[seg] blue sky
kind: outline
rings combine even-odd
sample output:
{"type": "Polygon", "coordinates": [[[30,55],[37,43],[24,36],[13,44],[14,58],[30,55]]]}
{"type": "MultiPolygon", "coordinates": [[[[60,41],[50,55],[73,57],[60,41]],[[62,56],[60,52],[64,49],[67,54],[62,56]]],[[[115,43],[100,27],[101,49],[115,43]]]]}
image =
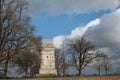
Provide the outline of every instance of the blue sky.
{"type": "Polygon", "coordinates": [[[36,28],[35,35],[37,36],[41,35],[39,36],[42,36],[42,38],[47,39],[51,39],[56,36],[61,35],[71,34],[69,33],[74,29],[79,26],[83,26],[87,24],[89,22],[97,18],[99,18],[105,14],[109,13],[111,11],[109,10],[102,10],[98,12],[96,12],[94,11],[89,13],[81,14],[65,15],[67,14],[55,15],[56,16],[50,15],[38,15],[38,17],[33,17],[31,18],[31,22],[36,28]]]}
{"type": "Polygon", "coordinates": [[[35,35],[40,35],[44,38],[42,39],[51,39],[55,37],[55,36],[64,35],[69,35],[73,29],[74,30],[76,27],[80,27],[83,26],[87,24],[91,21],[97,18],[101,18],[104,15],[114,11],[117,10],[120,5],[120,0],[103,0],[105,1],[97,0],[28,0],[29,2],[29,13],[31,17],[31,22],[36,28],[35,35]]]}

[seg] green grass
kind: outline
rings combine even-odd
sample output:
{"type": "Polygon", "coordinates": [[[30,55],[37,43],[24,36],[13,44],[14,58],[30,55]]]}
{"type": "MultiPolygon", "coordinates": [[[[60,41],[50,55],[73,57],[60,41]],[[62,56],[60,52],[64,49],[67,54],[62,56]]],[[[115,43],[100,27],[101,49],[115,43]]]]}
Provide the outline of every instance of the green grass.
{"type": "MultiPolygon", "coordinates": [[[[120,80],[120,76],[88,76],[74,77],[64,77],[50,76],[36,76],[38,77],[27,78],[13,79],[6,79],[9,80],[120,80]]],[[[1,79],[0,78],[0,80],[1,80],[1,79]]]]}

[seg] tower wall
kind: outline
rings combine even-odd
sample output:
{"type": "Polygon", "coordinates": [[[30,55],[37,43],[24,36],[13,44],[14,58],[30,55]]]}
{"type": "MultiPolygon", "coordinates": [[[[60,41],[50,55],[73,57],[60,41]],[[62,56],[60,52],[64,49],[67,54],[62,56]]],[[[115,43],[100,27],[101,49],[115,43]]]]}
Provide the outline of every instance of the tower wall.
{"type": "Polygon", "coordinates": [[[57,75],[57,71],[55,67],[55,49],[53,44],[51,40],[44,40],[42,41],[42,45],[41,58],[41,68],[40,66],[39,74],[44,75],[51,75],[49,74],[53,75],[57,75]]]}

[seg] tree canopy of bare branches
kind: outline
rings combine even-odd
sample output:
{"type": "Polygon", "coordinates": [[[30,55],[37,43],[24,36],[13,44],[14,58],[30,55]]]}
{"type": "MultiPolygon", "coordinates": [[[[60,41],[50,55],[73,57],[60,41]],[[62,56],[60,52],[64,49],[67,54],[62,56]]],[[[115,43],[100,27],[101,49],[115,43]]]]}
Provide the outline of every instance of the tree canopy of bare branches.
{"type": "Polygon", "coordinates": [[[66,76],[67,69],[69,65],[67,62],[66,56],[67,56],[66,52],[67,52],[65,49],[65,45],[63,41],[62,42],[62,49],[56,49],[56,55],[55,53],[56,61],[55,60],[56,64],[57,72],[58,76],[66,76]]]}
{"type": "Polygon", "coordinates": [[[95,59],[95,61],[94,66],[96,70],[97,70],[99,74],[97,75],[101,75],[101,71],[104,70],[106,75],[108,75],[108,71],[112,69],[112,65],[110,60],[108,56],[109,55],[104,54],[106,53],[101,53],[101,56],[99,58],[95,59]]]}
{"type": "Polygon", "coordinates": [[[21,50],[25,49],[30,45],[32,37],[34,37],[33,33],[34,29],[34,26],[30,24],[30,18],[27,14],[26,16],[26,12],[28,5],[28,4],[26,0],[0,0],[1,3],[0,8],[0,63],[4,63],[4,75],[5,79],[7,77],[7,73],[8,65],[9,61],[15,56],[20,53],[21,50]]]}
{"type": "Polygon", "coordinates": [[[99,72],[98,73],[99,77],[101,74],[101,72],[103,64],[103,58],[99,57],[101,58],[98,58],[96,59],[94,64],[93,64],[95,69],[99,72]]]}
{"type": "Polygon", "coordinates": [[[75,66],[79,73],[79,75],[82,75],[82,71],[88,64],[92,62],[92,60],[98,57],[98,53],[95,52],[94,49],[95,51],[95,46],[93,44],[82,37],[83,38],[75,39],[77,40],[72,40],[69,44],[69,45],[71,48],[72,62],[73,65],[75,66]]]}

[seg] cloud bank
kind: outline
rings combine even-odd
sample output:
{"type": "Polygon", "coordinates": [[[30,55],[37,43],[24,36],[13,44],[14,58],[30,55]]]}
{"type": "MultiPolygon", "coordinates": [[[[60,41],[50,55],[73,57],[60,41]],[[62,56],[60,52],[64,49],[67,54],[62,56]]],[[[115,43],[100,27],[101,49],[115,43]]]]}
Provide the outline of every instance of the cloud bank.
{"type": "Polygon", "coordinates": [[[87,13],[92,11],[96,11],[97,12],[103,10],[108,10],[108,9],[112,11],[116,9],[120,4],[120,0],[103,0],[105,1],[97,0],[26,0],[29,1],[30,5],[29,3],[30,8],[30,12],[33,14],[34,13],[39,13],[41,12],[46,13],[59,15],[60,14],[68,14],[66,15],[71,14],[76,14],[87,13]]]}
{"type": "Polygon", "coordinates": [[[119,38],[120,32],[120,21],[119,23],[120,19],[120,9],[117,9],[117,10],[109,14],[106,14],[101,17],[101,20],[99,25],[98,25],[94,28],[90,28],[86,31],[85,35],[88,40],[92,42],[98,47],[100,48],[105,47],[109,47],[110,49],[111,50],[115,52],[115,53],[119,53],[120,51],[119,46],[120,48],[120,36],[119,38]]]}
{"type": "MultiPolygon", "coordinates": [[[[119,38],[120,30],[120,9],[117,9],[117,10],[108,14],[103,15],[102,17],[94,20],[90,22],[86,25],[84,26],[80,26],[71,31],[70,35],[63,35],[55,37],[54,38],[53,40],[55,44],[55,41],[59,41],[60,42],[62,40],[66,40],[67,37],[69,39],[78,38],[84,35],[89,41],[93,42],[96,46],[100,48],[105,47],[109,47],[114,49],[115,48],[120,47],[120,36],[119,38]]],[[[57,46],[60,44],[56,45],[57,46]]]]}
{"type": "Polygon", "coordinates": [[[120,12],[120,8],[108,14],[103,15],[101,18],[97,19],[94,20],[90,22],[86,25],[82,27],[81,26],[76,28],[72,31],[71,31],[70,35],[64,35],[58,36],[53,38],[53,41],[56,47],[57,48],[61,48],[61,44],[62,44],[61,40],[72,39],[80,38],[80,37],[84,35],[86,39],[93,43],[94,45],[95,43],[96,48],[100,50],[105,51],[109,56],[110,57],[111,57],[113,65],[114,65],[114,63],[116,66],[114,66],[114,69],[118,66],[120,65],[117,65],[116,64],[118,64],[118,63],[120,64],[120,12]],[[57,43],[60,42],[60,46],[59,44],[55,44],[57,43]]]}
{"type": "Polygon", "coordinates": [[[89,28],[97,26],[100,22],[100,19],[96,19],[90,22],[85,26],[81,27],[83,26],[79,27],[78,27],[71,31],[70,35],[62,35],[54,37],[53,40],[54,44],[56,48],[61,48],[62,43],[63,41],[66,42],[66,40],[70,39],[74,39],[82,37],[89,28]]]}

